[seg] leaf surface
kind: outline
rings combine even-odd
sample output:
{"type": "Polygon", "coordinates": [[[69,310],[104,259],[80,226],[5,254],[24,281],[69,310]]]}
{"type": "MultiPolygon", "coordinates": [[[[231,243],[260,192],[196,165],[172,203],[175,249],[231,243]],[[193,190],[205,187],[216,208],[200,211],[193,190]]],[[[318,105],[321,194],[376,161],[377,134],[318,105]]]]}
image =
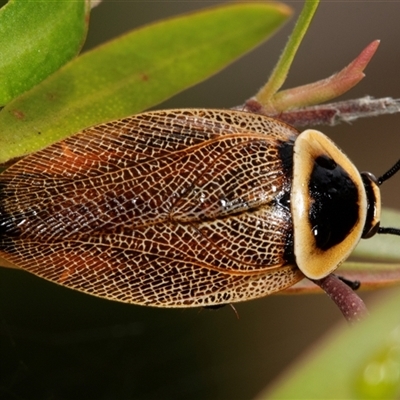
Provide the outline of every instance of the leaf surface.
{"type": "Polygon", "coordinates": [[[0,114],[0,163],[35,151],[92,125],[138,113],[211,76],[270,36],[287,18],[291,12],[289,8],[279,3],[240,3],[213,8],[148,25],[118,38],[87,53],[69,63],[46,80],[5,107],[0,114]]]}
{"type": "Polygon", "coordinates": [[[85,40],[88,22],[88,8],[85,0],[71,1],[53,1],[21,0],[10,0],[0,11],[0,105],[4,105],[22,93],[33,87],[74,57],[78,54],[85,40]]]}

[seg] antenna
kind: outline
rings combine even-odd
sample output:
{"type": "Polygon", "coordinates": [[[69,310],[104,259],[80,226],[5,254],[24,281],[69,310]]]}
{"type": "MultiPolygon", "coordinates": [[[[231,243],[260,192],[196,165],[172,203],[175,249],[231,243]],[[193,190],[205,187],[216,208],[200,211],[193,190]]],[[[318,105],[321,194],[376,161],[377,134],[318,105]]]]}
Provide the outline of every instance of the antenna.
{"type": "Polygon", "coordinates": [[[386,234],[399,235],[400,237],[400,229],[395,228],[391,228],[379,227],[377,233],[380,234],[386,234]]]}
{"type": "MultiPolygon", "coordinates": [[[[380,177],[377,179],[377,183],[379,186],[394,175],[400,170],[400,160],[398,160],[389,170],[380,177]]],[[[377,233],[380,234],[389,234],[396,235],[400,236],[400,229],[395,228],[391,228],[379,227],[377,233]]]]}
{"type": "Polygon", "coordinates": [[[379,187],[384,182],[390,178],[397,173],[400,169],[400,160],[398,160],[389,170],[380,177],[377,180],[379,187]]]}

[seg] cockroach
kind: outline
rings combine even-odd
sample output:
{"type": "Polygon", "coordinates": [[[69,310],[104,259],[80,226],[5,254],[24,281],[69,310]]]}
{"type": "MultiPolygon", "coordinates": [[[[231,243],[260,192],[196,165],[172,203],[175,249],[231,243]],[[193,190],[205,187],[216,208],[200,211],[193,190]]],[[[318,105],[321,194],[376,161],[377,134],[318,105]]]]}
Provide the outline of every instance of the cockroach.
{"type": "Polygon", "coordinates": [[[149,112],[95,126],[28,156],[13,165],[0,175],[0,256],[11,263],[50,281],[90,294],[113,300],[143,305],[162,307],[212,306],[254,299],[285,289],[304,278],[318,280],[333,272],[350,254],[361,238],[367,238],[378,232],[400,234],[400,230],[379,228],[381,205],[379,185],[400,169],[400,162],[378,180],[371,173],[360,173],[344,153],[324,133],[311,129],[301,132],[273,118],[241,111],[202,109],[179,109],[149,112]]]}

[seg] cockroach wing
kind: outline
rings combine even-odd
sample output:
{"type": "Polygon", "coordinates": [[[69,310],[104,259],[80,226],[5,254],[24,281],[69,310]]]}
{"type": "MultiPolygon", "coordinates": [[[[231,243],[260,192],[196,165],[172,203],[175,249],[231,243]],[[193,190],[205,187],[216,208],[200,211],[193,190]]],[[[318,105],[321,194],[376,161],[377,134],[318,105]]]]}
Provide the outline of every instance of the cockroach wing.
{"type": "Polygon", "coordinates": [[[119,301],[164,307],[204,306],[240,301],[263,296],[291,285],[302,278],[290,255],[293,228],[288,202],[291,180],[282,157],[282,149],[293,144],[297,134],[294,129],[271,118],[235,111],[189,109],[151,112],[93,127],[21,160],[0,175],[0,256],[18,266],[46,279],[91,294],[119,301]]]}

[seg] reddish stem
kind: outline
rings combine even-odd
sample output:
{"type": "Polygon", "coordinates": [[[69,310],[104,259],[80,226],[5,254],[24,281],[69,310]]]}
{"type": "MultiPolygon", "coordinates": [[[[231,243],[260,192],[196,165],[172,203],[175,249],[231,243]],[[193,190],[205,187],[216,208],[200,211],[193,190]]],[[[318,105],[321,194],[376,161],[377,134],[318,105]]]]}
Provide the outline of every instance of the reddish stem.
{"type": "Polygon", "coordinates": [[[270,114],[266,112],[260,104],[254,100],[247,101],[245,105],[234,108],[246,111],[277,118],[295,127],[308,126],[312,127],[318,125],[328,125],[332,126],[342,122],[351,122],[359,118],[376,116],[400,112],[400,99],[384,98],[377,99],[367,96],[362,98],[307,107],[286,111],[276,114],[270,114]]]}
{"type": "Polygon", "coordinates": [[[331,274],[326,277],[319,280],[313,280],[313,282],[323,289],[326,293],[336,304],[348,322],[352,323],[361,321],[369,314],[365,304],[359,296],[345,283],[336,276],[331,274]]]}

